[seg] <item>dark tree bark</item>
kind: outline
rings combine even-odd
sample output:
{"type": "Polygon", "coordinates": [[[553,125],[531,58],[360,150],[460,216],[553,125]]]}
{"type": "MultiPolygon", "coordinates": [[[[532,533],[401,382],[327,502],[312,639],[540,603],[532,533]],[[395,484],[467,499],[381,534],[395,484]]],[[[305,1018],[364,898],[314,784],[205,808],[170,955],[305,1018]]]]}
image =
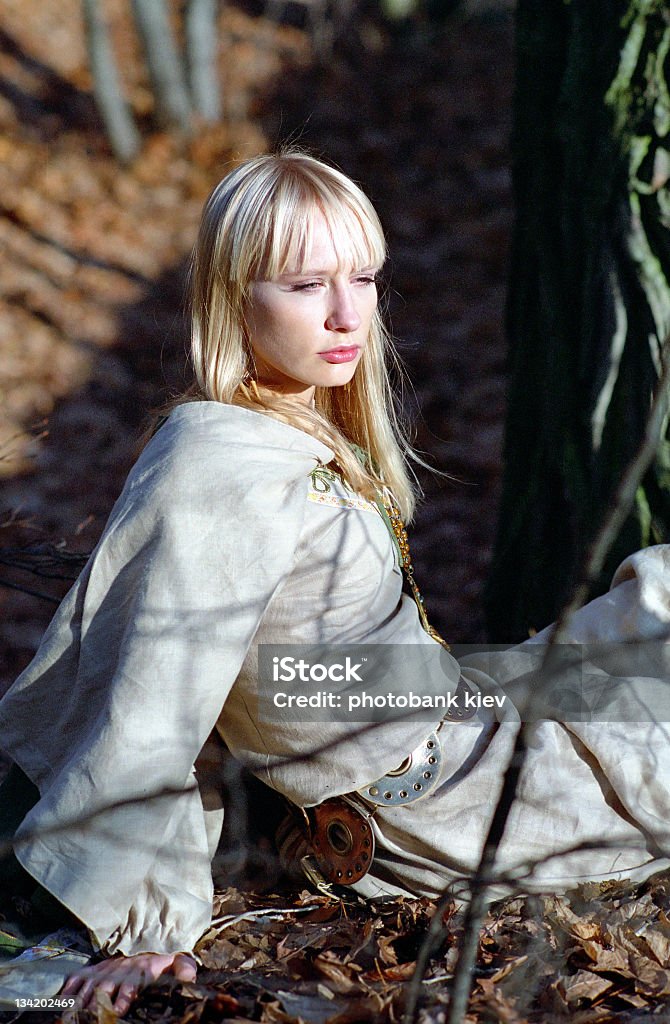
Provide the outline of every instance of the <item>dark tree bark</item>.
{"type": "Polygon", "coordinates": [[[95,98],[115,156],[122,163],[129,163],[137,156],[140,146],[140,137],[134,122],[132,114],[124,98],[120,84],[117,69],[104,18],[100,8],[99,0],[83,0],[83,12],[88,53],[94,84],[95,98]]]}
{"type": "MultiPolygon", "coordinates": [[[[508,310],[511,378],[505,449],[505,473],[499,533],[487,599],[490,638],[496,641],[518,640],[553,620],[567,594],[571,578],[612,498],[621,474],[641,443],[651,398],[661,372],[660,349],[670,328],[670,210],[668,134],[670,127],[670,17],[664,0],[519,0],[517,18],[517,78],[513,159],[517,209],[508,310]]],[[[605,591],[613,568],[623,556],[640,547],[670,539],[670,451],[666,424],[660,432],[658,455],[638,491],[635,511],[620,533],[594,593],[605,591]]]]}

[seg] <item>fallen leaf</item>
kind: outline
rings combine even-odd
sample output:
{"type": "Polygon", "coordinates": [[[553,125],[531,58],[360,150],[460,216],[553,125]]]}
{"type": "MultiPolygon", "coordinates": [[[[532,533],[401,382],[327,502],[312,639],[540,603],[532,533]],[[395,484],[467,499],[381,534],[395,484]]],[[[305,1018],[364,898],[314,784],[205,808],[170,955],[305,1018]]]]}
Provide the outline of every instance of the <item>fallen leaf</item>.
{"type": "Polygon", "coordinates": [[[581,970],[568,977],[560,976],[559,985],[568,1003],[574,1003],[583,1000],[593,1001],[612,987],[612,982],[589,971],[581,970]]]}
{"type": "Polygon", "coordinates": [[[376,971],[370,971],[360,977],[373,982],[376,980],[387,982],[393,982],[408,981],[414,975],[416,967],[416,962],[409,962],[399,965],[394,965],[384,968],[377,968],[376,971]]]}
{"type": "Polygon", "coordinates": [[[393,944],[401,937],[400,933],[393,932],[387,935],[378,936],[377,942],[379,953],[379,957],[383,964],[388,965],[398,965],[398,956],[393,944]]]}
{"type": "Polygon", "coordinates": [[[649,995],[659,996],[670,994],[670,972],[660,967],[647,957],[631,955],[630,964],[635,980],[636,991],[649,995]]]}
{"type": "Polygon", "coordinates": [[[493,982],[499,982],[506,978],[515,970],[522,965],[528,962],[528,956],[523,956],[508,963],[494,974],[493,974],[489,980],[493,982]]]}
{"type": "Polygon", "coordinates": [[[595,963],[596,970],[604,971],[615,972],[620,974],[625,977],[632,977],[633,975],[629,965],[629,955],[619,949],[607,949],[600,946],[595,963]]]}
{"type": "Polygon", "coordinates": [[[655,958],[661,966],[670,966],[670,935],[667,928],[663,930],[661,926],[651,926],[643,932],[641,937],[655,958]]]}
{"type": "Polygon", "coordinates": [[[109,994],[96,988],[95,993],[95,1012],[96,1024],[118,1024],[119,1016],[113,1008],[109,994]]]}
{"type": "Polygon", "coordinates": [[[353,982],[351,976],[351,965],[346,969],[340,960],[330,950],[320,954],[314,959],[313,964],[314,969],[325,977],[337,992],[342,993],[350,992],[353,987],[353,982]]]}

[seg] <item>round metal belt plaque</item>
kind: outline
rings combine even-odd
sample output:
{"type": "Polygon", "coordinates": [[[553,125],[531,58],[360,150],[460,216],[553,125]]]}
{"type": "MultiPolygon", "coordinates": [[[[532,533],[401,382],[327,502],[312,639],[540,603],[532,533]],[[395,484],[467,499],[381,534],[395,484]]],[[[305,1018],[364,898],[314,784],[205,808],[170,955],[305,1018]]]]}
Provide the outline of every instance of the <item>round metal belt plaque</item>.
{"type": "Polygon", "coordinates": [[[359,880],[368,872],[374,853],[374,835],[365,813],[356,809],[341,798],[332,798],[313,808],[314,826],[311,841],[314,855],[320,871],[328,881],[344,885],[351,884],[359,880]]]}
{"type": "Polygon", "coordinates": [[[421,744],[393,771],[358,791],[365,800],[381,806],[391,806],[409,803],[426,795],[437,783],[442,761],[442,753],[437,733],[433,733],[421,744]]]}

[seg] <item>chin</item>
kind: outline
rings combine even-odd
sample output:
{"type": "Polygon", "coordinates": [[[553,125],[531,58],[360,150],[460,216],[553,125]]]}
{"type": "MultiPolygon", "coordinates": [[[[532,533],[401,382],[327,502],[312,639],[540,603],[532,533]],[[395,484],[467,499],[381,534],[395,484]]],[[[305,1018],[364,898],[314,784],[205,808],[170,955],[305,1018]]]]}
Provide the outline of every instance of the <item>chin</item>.
{"type": "Polygon", "coordinates": [[[328,367],[331,372],[318,376],[321,378],[316,385],[320,387],[339,387],[349,383],[355,375],[360,359],[353,363],[328,367]]]}

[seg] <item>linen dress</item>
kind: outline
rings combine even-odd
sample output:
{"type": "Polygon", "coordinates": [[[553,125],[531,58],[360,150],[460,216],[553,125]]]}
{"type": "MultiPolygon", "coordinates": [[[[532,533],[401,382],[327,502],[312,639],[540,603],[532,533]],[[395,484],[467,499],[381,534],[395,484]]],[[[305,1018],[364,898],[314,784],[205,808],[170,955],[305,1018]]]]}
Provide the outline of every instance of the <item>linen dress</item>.
{"type": "MultiPolygon", "coordinates": [[[[441,716],[387,722],[360,735],[347,721],[300,722],[290,709],[261,722],[256,688],[260,644],[380,644],[437,646],[421,625],[414,601],[402,593],[402,574],[389,532],[376,506],[352,493],[335,477],[322,486],[332,452],[314,437],[259,413],[213,402],[193,402],[175,408],[134,466],[94,553],[53,620],[32,663],[0,703],[0,743],[40,790],[41,798],[17,832],[16,854],[25,869],[85,923],[96,946],[108,954],[190,950],[210,921],[212,894],[210,863],[214,841],[194,775],[194,764],[212,729],[216,728],[234,755],[268,784],[302,807],[359,789],[392,769],[441,722],[441,716]]],[[[665,865],[670,848],[670,749],[667,725],[645,720],[633,725],[628,721],[559,723],[545,720],[533,725],[528,760],[497,862],[501,871],[521,876],[523,888],[559,890],[584,879],[642,877],[665,865]],[[552,856],[585,841],[600,847],[552,856]],[[533,858],[542,862],[530,876],[526,869],[533,858]]],[[[356,887],[364,894],[411,892],[432,895],[474,870],[518,725],[514,705],[457,723],[444,722],[440,731],[444,763],[438,785],[425,798],[402,807],[381,807],[372,819],[378,851],[371,871],[356,887]]],[[[613,591],[575,616],[571,637],[580,642],[666,636],[670,625],[669,552],[662,546],[635,555],[618,570],[613,591]]],[[[474,693],[497,694],[524,671],[527,644],[513,651],[467,658],[462,671],[474,693]]],[[[444,692],[454,692],[462,669],[440,649],[444,692]]]]}

